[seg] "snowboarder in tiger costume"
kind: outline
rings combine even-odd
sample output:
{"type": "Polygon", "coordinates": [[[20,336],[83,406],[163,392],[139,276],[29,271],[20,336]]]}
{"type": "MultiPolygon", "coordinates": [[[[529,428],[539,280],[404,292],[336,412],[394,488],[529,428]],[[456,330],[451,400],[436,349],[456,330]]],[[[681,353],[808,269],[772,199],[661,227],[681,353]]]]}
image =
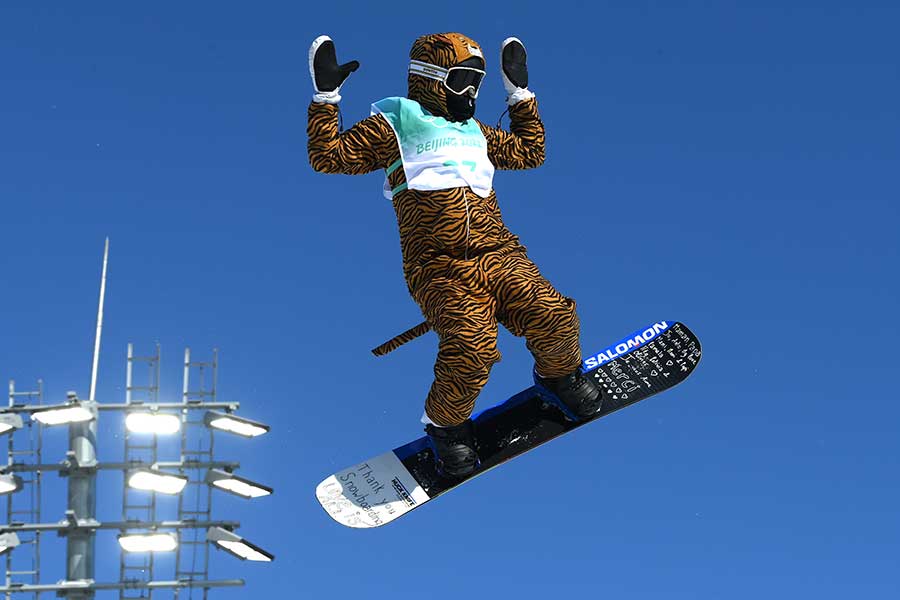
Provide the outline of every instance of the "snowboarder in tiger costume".
{"type": "Polygon", "coordinates": [[[372,115],[344,132],[339,132],[339,89],[359,62],[337,63],[333,41],[325,35],[315,39],[309,51],[309,65],[315,91],[308,113],[308,154],[313,170],[326,173],[362,174],[381,169],[385,171],[384,195],[393,202],[399,226],[404,272],[410,293],[425,315],[425,326],[439,335],[439,351],[422,421],[438,456],[439,468],[451,478],[470,475],[479,464],[471,415],[478,394],[487,381],[492,365],[501,358],[497,346],[498,322],[517,336],[523,336],[535,360],[534,381],[554,394],[574,418],[588,418],[600,409],[602,399],[599,387],[582,374],[578,319],[574,301],[558,293],[527,257],[525,248],[503,223],[492,183],[494,169],[528,169],[540,166],[544,159],[544,131],[528,81],[525,48],[517,38],[504,40],[501,50],[501,75],[508,96],[510,132],[488,126],[474,119],[476,98],[485,73],[485,60],[479,44],[459,33],[425,35],[416,40],[410,52],[407,98],[390,97],[372,104],[372,115]]]}

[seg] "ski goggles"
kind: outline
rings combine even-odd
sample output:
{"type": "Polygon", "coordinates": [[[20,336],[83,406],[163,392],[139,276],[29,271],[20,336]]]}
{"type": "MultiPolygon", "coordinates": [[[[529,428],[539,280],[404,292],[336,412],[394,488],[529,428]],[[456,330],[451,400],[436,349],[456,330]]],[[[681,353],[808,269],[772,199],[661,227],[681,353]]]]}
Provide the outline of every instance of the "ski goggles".
{"type": "Polygon", "coordinates": [[[442,82],[447,90],[456,95],[463,95],[467,93],[473,98],[477,98],[479,89],[485,75],[485,71],[477,68],[460,66],[445,68],[416,60],[410,60],[409,73],[418,75],[442,82]]]}

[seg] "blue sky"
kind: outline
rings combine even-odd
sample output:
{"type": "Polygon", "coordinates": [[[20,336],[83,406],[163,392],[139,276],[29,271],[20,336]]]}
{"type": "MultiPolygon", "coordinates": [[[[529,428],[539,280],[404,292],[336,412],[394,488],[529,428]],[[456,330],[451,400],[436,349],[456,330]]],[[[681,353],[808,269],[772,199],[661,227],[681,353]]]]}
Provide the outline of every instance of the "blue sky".
{"type": "MultiPolygon", "coordinates": [[[[241,461],[243,474],[276,487],[275,496],[252,503],[217,497],[217,516],[241,520],[244,535],[278,555],[273,565],[240,564],[224,554],[213,554],[212,576],[246,578],[249,588],[216,592],[213,597],[277,596],[477,598],[588,594],[621,598],[895,597],[900,591],[900,443],[895,360],[900,182],[900,64],[896,30],[900,9],[890,2],[562,2],[495,6],[465,1],[412,6],[368,3],[65,3],[6,5],[0,10],[0,264],[0,379],[45,380],[48,401],[59,401],[70,388],[87,395],[102,240],[109,235],[112,249],[98,399],[123,402],[125,344],[163,345],[163,400],[178,399],[182,348],[220,349],[220,398],[240,400],[243,414],[274,424],[271,435],[251,442],[217,441],[222,457],[241,461]],[[553,284],[578,301],[586,354],[658,318],[683,320],[704,341],[704,362],[685,385],[596,423],[509,464],[379,531],[350,531],[331,522],[316,504],[313,488],[325,475],[414,438],[437,346],[432,335],[378,360],[368,350],[421,319],[403,284],[394,212],[380,194],[382,174],[343,178],[313,173],[306,160],[307,46],[318,34],[332,35],[340,59],[362,62],[342,90],[345,124],[366,117],[371,101],[405,92],[406,52],[420,33],[462,30],[487,48],[488,75],[476,116],[493,124],[504,108],[496,57],[501,40],[514,34],[527,44],[530,76],[548,132],[547,163],[535,172],[498,173],[494,182],[506,221],[553,284]]],[[[532,362],[521,340],[501,334],[503,356],[478,405],[483,408],[527,386],[532,362]]],[[[118,557],[112,536],[98,538],[98,580],[118,578],[118,557]]],[[[100,483],[100,518],[119,518],[120,483],[114,475],[100,483]]],[[[62,483],[48,476],[44,521],[62,519],[62,483]]],[[[100,459],[119,460],[118,423],[106,420],[100,459]]],[[[62,579],[56,538],[48,536],[44,581],[62,579]]],[[[61,460],[65,436],[48,431],[47,461],[61,460]]]]}

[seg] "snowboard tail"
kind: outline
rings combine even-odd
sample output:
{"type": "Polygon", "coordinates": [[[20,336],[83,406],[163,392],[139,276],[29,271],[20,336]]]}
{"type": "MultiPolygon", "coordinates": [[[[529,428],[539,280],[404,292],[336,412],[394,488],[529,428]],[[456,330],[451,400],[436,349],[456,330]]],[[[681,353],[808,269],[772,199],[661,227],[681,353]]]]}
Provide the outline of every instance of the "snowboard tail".
{"type": "Polygon", "coordinates": [[[434,452],[426,436],[330,476],[317,486],[316,495],[323,508],[335,521],[349,527],[360,528],[378,527],[394,520],[438,496],[491,469],[552,439],[622,408],[673,387],[688,377],[700,362],[701,350],[700,341],[684,324],[671,321],[660,321],[636,332],[586,359],[582,369],[603,388],[604,398],[603,408],[593,417],[583,421],[570,420],[555,398],[538,386],[532,386],[507,400],[473,415],[481,464],[473,475],[463,479],[449,479],[437,473],[434,452]]]}

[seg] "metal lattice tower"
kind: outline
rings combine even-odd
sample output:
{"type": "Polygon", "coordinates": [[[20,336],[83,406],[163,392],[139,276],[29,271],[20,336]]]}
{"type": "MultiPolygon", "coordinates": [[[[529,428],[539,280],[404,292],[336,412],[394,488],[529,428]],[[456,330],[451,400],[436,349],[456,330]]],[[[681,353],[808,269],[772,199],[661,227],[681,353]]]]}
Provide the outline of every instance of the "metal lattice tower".
{"type": "MultiPolygon", "coordinates": [[[[160,380],[160,348],[158,343],[155,348],[155,354],[151,356],[135,356],[133,345],[129,342],[127,352],[126,391],[126,404],[130,406],[153,405],[158,403],[160,380]],[[135,364],[143,364],[147,371],[147,381],[145,385],[134,385],[134,368],[135,364]]],[[[153,522],[157,520],[156,493],[134,489],[123,485],[122,521],[153,522]]],[[[158,459],[158,436],[138,435],[134,434],[126,426],[124,437],[124,463],[131,464],[137,462],[154,465],[158,459]]],[[[154,553],[132,553],[122,552],[120,562],[120,581],[148,582],[154,580],[154,553]]],[[[118,591],[120,600],[139,598],[153,598],[153,589],[123,590],[118,591]]]]}
{"type": "MultiPolygon", "coordinates": [[[[206,484],[204,468],[191,463],[210,463],[214,461],[214,434],[212,429],[206,427],[199,412],[185,408],[182,412],[181,467],[179,471],[181,475],[188,477],[188,482],[178,501],[178,521],[210,521],[212,512],[212,488],[206,484]]],[[[186,348],[184,355],[184,369],[182,402],[185,407],[189,405],[216,401],[217,367],[217,349],[213,349],[211,361],[205,362],[192,362],[190,348],[186,348]]],[[[176,579],[189,581],[208,580],[209,566],[209,545],[200,531],[179,531],[176,561],[176,579]]],[[[208,588],[203,588],[203,600],[208,598],[208,588]]],[[[174,592],[175,599],[179,598],[179,589],[174,592]]]]}
{"type": "Polygon", "coordinates": [[[152,356],[134,356],[133,344],[128,346],[126,403],[101,402],[96,396],[109,246],[108,238],[104,249],[89,396],[81,399],[75,391],[67,392],[65,401],[44,405],[42,382],[36,391],[18,392],[10,380],[8,407],[0,406],[0,435],[8,435],[8,462],[0,465],[0,494],[7,495],[7,523],[0,525],[0,555],[5,555],[6,577],[0,592],[6,599],[48,593],[71,600],[89,600],[101,592],[117,592],[120,600],[152,597],[153,591],[172,590],[176,600],[183,589],[202,589],[206,600],[210,589],[244,586],[242,578],[208,580],[211,545],[241,559],[271,562],[275,557],[236,533],[239,521],[211,519],[213,487],[247,498],[271,494],[273,489],[232,474],[241,464],[213,459],[213,428],[250,438],[270,430],[269,426],[233,414],[240,408],[239,402],[216,402],[217,350],[213,350],[211,362],[191,362],[190,349],[185,349],[183,393],[181,402],[160,402],[160,351],[158,343],[152,356]],[[123,462],[98,461],[98,422],[102,413],[126,413],[123,462]],[[97,519],[97,478],[103,472],[125,473],[121,521],[97,519]],[[105,582],[95,580],[96,538],[99,531],[117,532],[121,552],[119,581],[105,582]],[[63,519],[41,523],[41,479],[44,472],[56,472],[67,481],[63,519]],[[52,532],[65,541],[64,579],[51,583],[41,582],[40,535],[52,532]],[[42,437],[45,428],[69,434],[64,461],[42,462],[42,437]],[[155,494],[178,494],[178,519],[162,518],[168,507],[155,494]],[[175,563],[153,558],[153,552],[169,552],[176,549],[175,563]],[[146,385],[135,385],[135,364],[149,376],[146,385]],[[159,571],[173,568],[175,579],[155,579],[159,571]],[[161,461],[159,455],[180,453],[179,461],[161,461]],[[157,436],[174,434],[180,425],[181,433],[168,443],[157,436]],[[261,494],[240,492],[248,486],[261,494]],[[254,427],[248,435],[243,427],[254,427]]]}
{"type": "MultiPolygon", "coordinates": [[[[40,577],[40,532],[31,532],[20,535],[21,550],[6,555],[6,586],[22,583],[37,584],[40,577]],[[30,548],[30,554],[24,547],[30,548]]],[[[16,494],[7,495],[7,523],[22,522],[39,522],[41,517],[41,470],[35,470],[23,477],[23,490],[16,494]]],[[[18,463],[34,466],[41,464],[42,437],[42,428],[40,424],[27,420],[27,433],[23,431],[18,435],[10,434],[8,441],[8,466],[18,463]]],[[[14,407],[18,398],[25,398],[27,403],[41,405],[43,401],[43,382],[38,379],[36,391],[16,392],[14,380],[9,381],[9,407],[14,407]]],[[[11,594],[7,593],[6,598],[11,598],[11,594]]],[[[38,594],[34,593],[34,598],[38,599],[38,594]]]]}

